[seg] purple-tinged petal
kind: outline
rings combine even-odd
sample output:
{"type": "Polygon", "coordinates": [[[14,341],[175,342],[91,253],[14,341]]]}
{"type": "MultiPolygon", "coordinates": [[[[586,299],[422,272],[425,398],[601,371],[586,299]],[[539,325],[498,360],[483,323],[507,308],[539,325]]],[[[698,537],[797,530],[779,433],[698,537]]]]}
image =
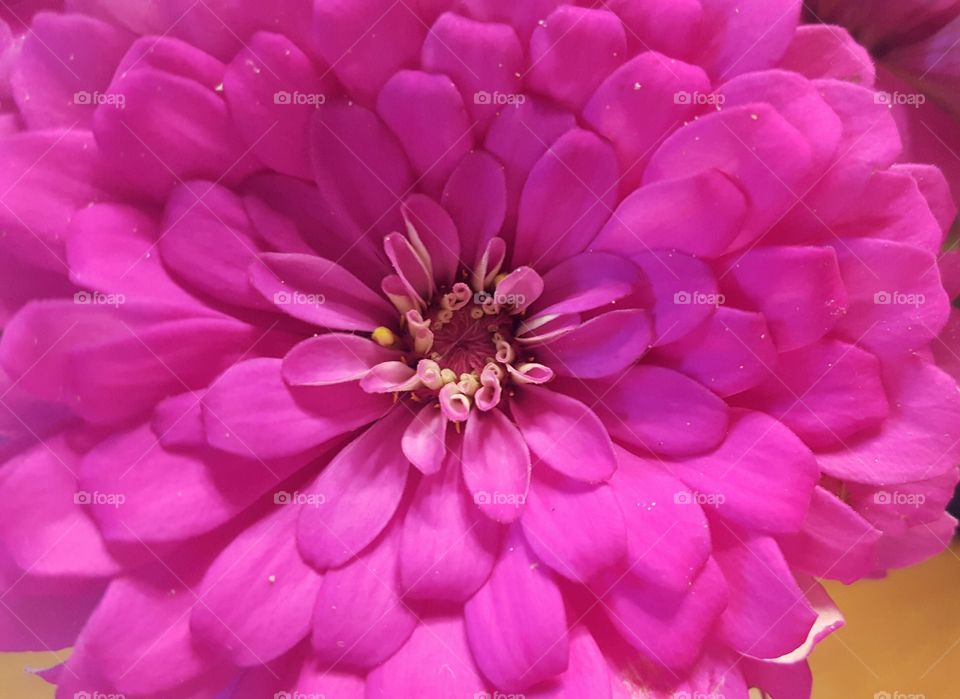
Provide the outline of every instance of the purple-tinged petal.
{"type": "Polygon", "coordinates": [[[379,665],[400,648],[410,635],[417,623],[417,618],[401,600],[398,587],[399,547],[400,533],[392,526],[379,540],[361,555],[343,567],[325,573],[317,595],[313,616],[312,649],[318,661],[338,669],[352,668],[367,669],[379,665]]]}
{"type": "Polygon", "coordinates": [[[616,463],[610,438],[602,422],[590,408],[578,400],[542,387],[528,385],[517,391],[510,401],[512,415],[537,462],[542,462],[565,476],[590,483],[607,481],[616,469],[616,463]]]}
{"type": "Polygon", "coordinates": [[[569,332],[536,346],[539,356],[560,375],[589,379],[610,377],[625,371],[646,353],[652,343],[650,317],[647,311],[640,309],[610,311],[592,318],[569,332]]]}
{"type": "Polygon", "coordinates": [[[533,479],[521,523],[525,540],[538,558],[558,574],[575,582],[583,584],[598,577],[604,571],[622,565],[627,556],[627,535],[624,517],[613,489],[605,485],[587,485],[548,471],[542,471],[533,479]]]}
{"type": "Polygon", "coordinates": [[[411,420],[405,407],[397,406],[386,416],[380,419],[342,450],[328,465],[307,491],[323,499],[323,505],[302,509],[298,534],[300,550],[310,564],[321,570],[341,565],[358,555],[383,531],[397,509],[407,481],[409,465],[400,448],[401,436],[411,420]]]}
{"type": "Polygon", "coordinates": [[[396,312],[385,300],[340,265],[320,257],[293,253],[266,253],[250,265],[249,272],[252,285],[279,310],[293,317],[318,326],[341,330],[357,330],[369,332],[380,326],[390,326],[396,324],[396,312]]]}
{"type": "Polygon", "coordinates": [[[285,381],[291,386],[322,386],[359,380],[378,364],[398,358],[397,353],[361,336],[342,333],[330,333],[307,339],[296,345],[283,359],[282,374],[285,381]]]}
{"type": "Polygon", "coordinates": [[[403,523],[400,560],[400,581],[405,595],[426,600],[465,601],[485,582],[494,564],[499,547],[502,527],[481,514],[464,486],[459,451],[448,453],[442,472],[420,480],[403,523]]]}
{"type": "Polygon", "coordinates": [[[560,588],[549,571],[539,566],[516,528],[504,543],[504,548],[487,583],[464,605],[464,617],[467,634],[474,659],[482,672],[495,686],[523,690],[566,670],[569,662],[569,644],[565,609],[560,588]]]}
{"type": "Polygon", "coordinates": [[[296,387],[285,385],[281,373],[282,359],[263,358],[244,361],[229,368],[209,389],[203,398],[204,422],[208,439],[211,445],[240,456],[266,459],[293,455],[307,450],[379,418],[389,409],[389,397],[365,393],[355,384],[309,387],[296,387]],[[254,412],[249,407],[253,405],[258,407],[254,412]]]}
{"type": "Polygon", "coordinates": [[[306,637],[311,627],[310,613],[321,584],[319,575],[302,560],[297,550],[296,539],[297,508],[289,505],[280,507],[243,532],[225,547],[207,570],[198,592],[203,601],[195,606],[190,615],[190,630],[198,640],[215,645],[237,665],[255,667],[279,657],[306,637]]]}
{"type": "Polygon", "coordinates": [[[522,515],[522,507],[529,488],[531,467],[530,453],[521,433],[499,409],[487,412],[471,411],[465,430],[462,455],[463,478],[478,507],[487,515],[497,521],[506,523],[514,521],[522,515]]]}

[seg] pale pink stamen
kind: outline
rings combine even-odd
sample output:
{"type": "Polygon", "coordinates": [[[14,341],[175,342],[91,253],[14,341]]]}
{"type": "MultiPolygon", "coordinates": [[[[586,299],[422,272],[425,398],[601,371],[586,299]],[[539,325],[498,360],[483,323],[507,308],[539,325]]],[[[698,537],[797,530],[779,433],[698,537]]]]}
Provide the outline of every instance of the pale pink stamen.
{"type": "Polygon", "coordinates": [[[454,422],[462,422],[466,421],[469,415],[471,407],[471,401],[469,397],[460,392],[459,387],[453,383],[443,386],[438,395],[439,403],[444,414],[448,419],[454,422]]]}

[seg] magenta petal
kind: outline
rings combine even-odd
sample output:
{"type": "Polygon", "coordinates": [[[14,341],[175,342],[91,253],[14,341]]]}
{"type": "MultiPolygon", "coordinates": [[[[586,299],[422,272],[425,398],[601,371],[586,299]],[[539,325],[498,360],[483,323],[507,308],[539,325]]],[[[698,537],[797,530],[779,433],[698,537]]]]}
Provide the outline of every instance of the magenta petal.
{"type": "Polygon", "coordinates": [[[321,582],[318,574],[303,562],[297,550],[296,541],[297,507],[285,504],[243,532],[222,550],[205,574],[198,593],[204,601],[194,607],[190,617],[191,632],[199,639],[215,645],[237,665],[255,667],[275,659],[301,641],[310,631],[310,614],[321,582]]]}
{"type": "Polygon", "coordinates": [[[874,355],[853,345],[834,340],[817,342],[797,351],[781,353],[778,370],[744,397],[743,404],[770,414],[782,422],[812,447],[819,449],[847,448],[846,442],[856,435],[879,428],[891,412],[882,378],[880,363],[874,355]]]}
{"type": "Polygon", "coordinates": [[[549,96],[575,111],[579,109],[605,77],[621,64],[626,53],[627,41],[624,27],[615,13],[601,9],[592,9],[570,5],[561,5],[534,30],[530,42],[530,82],[533,88],[549,96]]]}
{"type": "Polygon", "coordinates": [[[510,402],[512,415],[537,462],[541,462],[570,478],[593,483],[607,481],[617,468],[610,438],[602,422],[588,406],[573,398],[541,387],[529,385],[520,388],[510,402]]]}
{"type": "Polygon", "coordinates": [[[707,66],[711,76],[719,80],[727,79],[748,71],[767,68],[783,55],[794,35],[800,20],[801,2],[797,0],[774,0],[744,8],[734,0],[702,0],[704,26],[711,27],[710,36],[700,49],[700,62],[707,66]]]}
{"type": "MultiPolygon", "coordinates": [[[[485,148],[503,163],[503,171],[506,178],[507,220],[512,223],[515,219],[522,190],[531,169],[540,158],[557,139],[575,126],[574,117],[545,100],[532,97],[523,103],[498,113],[491,125],[485,143],[485,148]]],[[[512,241],[513,231],[503,231],[502,236],[512,241]]]]}
{"type": "Polygon", "coordinates": [[[309,491],[325,500],[321,506],[302,508],[298,535],[300,550],[310,563],[321,570],[341,565],[358,555],[377,537],[394,515],[407,482],[409,464],[400,450],[400,439],[411,418],[407,410],[398,406],[340,451],[311,485],[309,491]]]}
{"type": "Polygon", "coordinates": [[[526,264],[539,270],[548,270],[555,264],[584,251],[610,215],[615,205],[618,173],[613,150],[595,135],[580,129],[574,129],[563,136],[544,154],[531,171],[521,197],[512,262],[514,266],[526,264]]]}
{"type": "MultiPolygon", "coordinates": [[[[7,565],[12,564],[13,582],[4,588],[11,593],[23,577],[56,579],[110,577],[120,570],[106,548],[100,532],[89,516],[90,493],[81,492],[75,473],[79,471],[79,458],[62,439],[57,438],[22,452],[5,463],[0,474],[0,533],[5,545],[4,558],[7,565]],[[44,507],[37,507],[37,502],[45,502],[44,507]]],[[[29,588],[31,583],[24,580],[24,587],[29,588]]]]}
{"type": "Polygon", "coordinates": [[[263,162],[278,172],[307,179],[312,175],[308,149],[303,148],[308,136],[311,117],[317,106],[329,98],[333,81],[322,79],[308,56],[286,37],[278,34],[258,32],[247,43],[227,67],[223,80],[224,94],[240,133],[245,142],[263,162]]]}
{"type": "Polygon", "coordinates": [[[742,231],[735,244],[746,244],[755,240],[780,219],[796,204],[797,192],[803,192],[811,179],[812,154],[810,145],[800,132],[769,105],[757,103],[711,112],[673,133],[657,150],[644,174],[645,184],[667,179],[683,178],[710,169],[719,170],[737,181],[751,201],[763,201],[763,206],[749,207],[742,231]]]}
{"type": "Polygon", "coordinates": [[[255,262],[260,249],[241,198],[229,189],[211,182],[191,182],[176,187],[170,195],[165,208],[162,235],[157,244],[164,264],[196,291],[232,305],[266,308],[271,307],[251,285],[244,269],[255,262]]]}
{"type": "Polygon", "coordinates": [[[566,617],[562,595],[551,573],[539,565],[515,528],[513,533],[504,543],[504,548],[488,581],[464,606],[464,616],[469,643],[478,667],[494,685],[512,691],[523,690],[565,670],[569,661],[569,646],[566,617]]]}
{"type": "Polygon", "coordinates": [[[503,168],[495,159],[481,150],[466,156],[450,176],[442,193],[441,203],[452,219],[459,234],[461,257],[460,264],[470,268],[477,263],[490,240],[499,233],[504,221],[506,202],[506,194],[503,168]]]}
{"type": "MultiPolygon", "coordinates": [[[[824,171],[836,155],[841,139],[843,128],[841,120],[819,93],[815,84],[799,75],[790,72],[775,70],[764,70],[740,75],[721,86],[719,93],[723,97],[723,109],[760,103],[769,104],[804,136],[811,147],[812,167],[818,173],[824,171]]],[[[804,192],[797,192],[798,197],[804,192]]]]}
{"type": "Polygon", "coordinates": [[[265,493],[314,458],[316,453],[305,453],[286,459],[265,461],[239,457],[206,448],[191,447],[189,451],[169,450],[160,444],[148,426],[144,425],[104,440],[84,455],[79,471],[80,479],[78,488],[84,492],[121,495],[125,500],[118,507],[118,499],[95,502],[88,507],[105,539],[125,543],[162,543],[183,541],[211,531],[229,522],[265,493]]]}
{"type": "Polygon", "coordinates": [[[720,516],[757,531],[773,533],[794,532],[800,530],[820,473],[813,455],[797,437],[780,423],[762,413],[741,411],[735,415],[726,440],[711,454],[668,463],[668,469],[695,491],[707,496],[707,505],[720,516]]]}
{"type": "Polygon", "coordinates": [[[709,526],[703,510],[685,485],[660,465],[645,461],[618,447],[617,452],[619,467],[610,482],[626,519],[628,552],[627,565],[632,574],[669,593],[681,594],[692,584],[709,558],[711,547],[709,526]]]}
{"type": "Polygon", "coordinates": [[[590,697],[590,699],[610,699],[612,676],[603,652],[591,633],[582,624],[572,628],[569,634],[570,652],[569,664],[566,671],[544,685],[527,692],[524,696],[533,699],[571,699],[575,697],[590,697]]]}
{"type": "Polygon", "coordinates": [[[90,132],[77,130],[59,134],[55,131],[23,132],[0,138],[0,161],[3,165],[0,184],[4,205],[0,207],[0,224],[7,233],[5,237],[5,250],[15,250],[19,259],[32,261],[36,266],[62,273],[64,269],[63,243],[71,219],[78,210],[105,197],[96,142],[90,132]]]}
{"type": "Polygon", "coordinates": [[[543,277],[543,292],[531,306],[528,314],[532,318],[557,313],[572,313],[593,310],[614,302],[631,294],[643,278],[639,268],[619,254],[599,252],[589,252],[571,258],[553,267],[543,277]]]}
{"type": "Polygon", "coordinates": [[[421,194],[413,194],[403,202],[402,212],[407,226],[408,237],[422,245],[430,259],[434,281],[439,285],[452,285],[456,273],[460,264],[460,242],[456,226],[449,214],[431,198],[421,194]]]}
{"type": "Polygon", "coordinates": [[[589,379],[609,377],[620,373],[627,369],[646,353],[652,343],[650,318],[647,310],[631,309],[608,312],[590,319],[567,333],[541,344],[536,344],[536,350],[548,365],[559,375],[589,379]]]}
{"type": "Polygon", "coordinates": [[[386,301],[340,265],[320,257],[293,253],[267,253],[250,264],[250,276],[253,286],[280,311],[306,322],[331,329],[372,331],[379,326],[393,326],[396,321],[396,311],[386,301]]]}
{"type": "Polygon", "coordinates": [[[175,689],[204,675],[222,682],[224,671],[209,654],[194,644],[189,626],[189,614],[194,605],[198,604],[198,597],[168,573],[160,584],[134,577],[121,577],[113,581],[79,637],[73,654],[68,663],[90,664],[103,685],[131,695],[170,695],[175,689]],[[136,616],[138,624],[129,623],[130,616],[136,616]]]}
{"type": "MultiPolygon", "coordinates": [[[[397,229],[401,222],[399,213],[400,199],[409,193],[413,180],[405,154],[394,136],[374,113],[358,105],[332,102],[320,106],[313,116],[310,134],[311,160],[317,185],[333,224],[356,230],[355,237],[361,238],[372,230],[385,234],[397,229]]],[[[401,8],[399,12],[408,13],[407,8],[401,8]]]]}
{"type": "Polygon", "coordinates": [[[167,398],[156,404],[151,421],[151,429],[163,447],[203,447],[207,444],[203,416],[202,401],[203,393],[189,391],[167,398]]]}
{"type": "Polygon", "coordinates": [[[466,637],[461,617],[458,613],[455,617],[431,618],[421,622],[403,647],[389,659],[367,675],[366,697],[411,696],[421,696],[439,699],[459,699],[472,696],[484,689],[485,683],[475,665],[466,637]]]}
{"type": "Polygon", "coordinates": [[[793,38],[781,60],[780,67],[801,74],[810,79],[823,78],[831,78],[850,81],[860,85],[871,86],[875,83],[876,73],[873,62],[868,51],[855,40],[844,27],[828,24],[812,24],[797,27],[793,38]]]}
{"type": "Polygon", "coordinates": [[[499,522],[511,522],[522,516],[522,508],[530,483],[531,462],[529,450],[520,432],[499,409],[483,412],[474,410],[469,415],[463,441],[463,479],[475,502],[486,515],[499,522]]]}
{"type": "Polygon", "coordinates": [[[960,399],[953,379],[923,359],[914,358],[899,360],[885,371],[883,379],[890,400],[891,414],[877,433],[864,435],[860,440],[849,440],[843,449],[817,454],[821,470],[832,476],[856,482],[880,485],[929,479],[952,468],[960,457],[960,433],[960,399]]]}
{"type": "Polygon", "coordinates": [[[663,592],[634,576],[618,577],[612,588],[602,586],[597,589],[603,599],[607,613],[626,641],[651,662],[675,671],[689,668],[700,653],[713,621],[718,618],[727,604],[728,594],[726,582],[716,563],[711,559],[697,578],[680,598],[663,592]]]}
{"type": "Polygon", "coordinates": [[[536,556],[558,574],[581,584],[596,578],[604,571],[620,564],[626,559],[627,541],[625,522],[613,489],[605,485],[587,485],[545,470],[533,480],[521,522],[525,539],[536,556]]]}
{"type": "Polygon", "coordinates": [[[417,174],[428,187],[435,189],[442,184],[461,158],[471,149],[473,142],[471,127],[464,104],[455,84],[445,75],[434,75],[417,71],[403,70],[392,76],[381,90],[377,100],[377,112],[394,133],[404,148],[417,174]]]}
{"type": "Polygon", "coordinates": [[[397,358],[397,353],[385,348],[366,338],[357,335],[341,333],[330,333],[308,339],[296,345],[283,359],[282,374],[285,381],[292,386],[313,386],[334,384],[358,380],[368,373],[377,364],[397,358]]]}
{"type": "Polygon", "coordinates": [[[403,434],[401,446],[406,458],[425,475],[433,475],[439,471],[447,454],[445,439],[447,419],[437,403],[429,403],[418,412],[403,434]]]}
{"type": "Polygon", "coordinates": [[[157,238],[161,235],[158,222],[137,208],[114,204],[99,204],[78,211],[71,223],[66,250],[72,280],[81,288],[109,293],[121,293],[130,298],[156,298],[189,305],[198,303],[173,280],[155,251],[157,238]]]}
{"type": "Polygon", "coordinates": [[[282,360],[265,358],[244,361],[232,366],[214,383],[203,398],[204,422],[210,444],[241,456],[264,458],[286,456],[302,452],[378,418],[389,408],[389,398],[365,393],[354,383],[319,387],[292,387],[285,384],[281,375],[282,360]],[[259,406],[257,411],[249,410],[251,405],[259,406]]]}
{"type": "Polygon", "coordinates": [[[431,298],[434,287],[434,283],[428,261],[416,250],[410,240],[401,233],[393,233],[386,235],[383,241],[385,252],[409,297],[420,305],[431,298]]]}
{"type": "Polygon", "coordinates": [[[896,166],[887,171],[880,171],[871,176],[855,207],[850,208],[830,227],[839,236],[879,238],[915,247],[938,256],[946,234],[957,212],[944,182],[940,193],[930,192],[929,189],[940,190],[937,179],[944,180],[938,168],[928,166],[935,174],[924,172],[923,166],[896,166]],[[949,203],[928,201],[928,197],[949,197],[949,203]],[[928,193],[921,192],[921,180],[915,179],[914,174],[927,183],[928,193]],[[950,217],[946,223],[938,219],[945,216],[950,217]],[[921,168],[912,174],[908,168],[921,168]]]}
{"type": "Polygon", "coordinates": [[[780,351],[788,351],[802,347],[820,339],[837,323],[847,309],[848,295],[842,279],[836,253],[830,247],[762,246],[726,258],[724,263],[725,271],[720,275],[721,289],[731,305],[762,312],[780,351]]]}
{"type": "Polygon", "coordinates": [[[435,22],[424,40],[421,57],[424,68],[429,71],[448,75],[460,89],[462,97],[471,117],[471,122],[479,121],[481,133],[502,106],[493,102],[492,95],[514,96],[521,92],[521,76],[523,69],[523,50],[514,31],[507,25],[475,21],[452,12],[445,12],[435,22]]]}
{"type": "Polygon", "coordinates": [[[325,573],[317,595],[313,618],[312,648],[318,661],[338,669],[349,668],[365,669],[379,665],[403,645],[417,624],[417,618],[400,599],[397,578],[399,547],[399,533],[393,527],[360,556],[343,567],[325,573]]]}
{"type": "Polygon", "coordinates": [[[70,355],[66,384],[74,400],[73,408],[91,422],[102,424],[118,424],[149,411],[157,401],[175,392],[199,389],[215,378],[218,372],[250,351],[257,341],[254,329],[229,317],[188,319],[154,324],[136,332],[124,323],[126,335],[95,345],[75,348],[70,355]]]}
{"type": "Polygon", "coordinates": [[[945,325],[949,314],[949,299],[943,290],[937,266],[932,254],[893,241],[849,238],[837,244],[841,274],[849,294],[849,311],[837,324],[837,331],[843,337],[879,353],[914,351],[930,342],[945,325]]]}
{"type": "Polygon", "coordinates": [[[207,179],[232,184],[250,172],[254,162],[246,153],[223,98],[213,89],[222,78],[224,66],[203,51],[169,37],[141,37],[131,47],[116,73],[107,95],[123,95],[124,109],[107,103],[99,106],[94,115],[94,131],[98,144],[113,172],[130,187],[147,196],[161,201],[176,184],[193,179],[207,179]]]}
{"type": "Polygon", "coordinates": [[[677,342],[661,346],[654,353],[657,360],[664,365],[685,373],[724,397],[740,393],[757,385],[769,376],[778,362],[777,351],[762,315],[720,306],[714,314],[695,330],[677,342]]]}
{"type": "MultiPolygon", "coordinates": [[[[636,447],[656,453],[674,455],[703,452],[717,446],[727,433],[728,415],[726,403],[698,383],[677,372],[658,367],[640,365],[608,383],[596,382],[589,390],[597,402],[594,409],[604,422],[612,436],[636,447]]],[[[577,393],[585,397],[582,390],[577,393]]]]}
{"type": "Polygon", "coordinates": [[[499,547],[502,527],[485,516],[478,509],[464,486],[457,453],[450,453],[442,472],[420,481],[403,522],[400,561],[400,581],[406,596],[428,600],[465,601],[485,582],[494,564],[499,547]]]}
{"type": "Polygon", "coordinates": [[[426,30],[422,20],[406,5],[393,3],[388,0],[376,0],[360,2],[333,0],[318,0],[313,3],[314,37],[318,50],[343,84],[369,99],[374,96],[386,80],[400,68],[416,60],[426,30]]]}
{"type": "Polygon", "coordinates": [[[813,679],[809,664],[804,661],[793,663],[767,662],[745,657],[741,660],[740,667],[750,686],[760,688],[768,694],[779,699],[809,699],[812,693],[813,679]]]}
{"type": "Polygon", "coordinates": [[[593,95],[583,110],[583,118],[595,130],[613,143],[627,185],[631,188],[636,187],[642,179],[645,164],[665,137],[693,115],[698,108],[689,101],[676,100],[678,94],[709,94],[711,90],[708,78],[700,67],[686,64],[642,47],[643,51],[609,75],[593,95]],[[656,104],[658,109],[651,109],[650,104],[656,104]]]}
{"type": "MultiPolygon", "coordinates": [[[[308,660],[304,664],[301,672],[295,684],[295,690],[304,695],[314,694],[332,699],[364,699],[365,693],[365,682],[361,676],[349,673],[343,673],[327,669],[308,660]]],[[[276,686],[276,681],[271,674],[267,688],[267,696],[276,686]]],[[[261,692],[247,697],[239,697],[236,699],[261,699],[261,692]]]]}
{"type": "Polygon", "coordinates": [[[746,215],[747,203],[744,195],[731,178],[716,170],[707,170],[687,178],[654,183],[637,189],[623,200],[591,246],[591,250],[606,250],[628,255],[655,250],[674,250],[697,257],[711,257],[724,253],[737,237],[746,215]],[[683,217],[674,215],[677,210],[688,211],[683,217]]]}
{"type": "Polygon", "coordinates": [[[785,557],[793,568],[821,578],[837,580],[849,584],[868,576],[875,570],[877,558],[877,545],[882,533],[876,529],[850,506],[819,485],[815,490],[802,530],[798,533],[778,536],[778,543],[785,557]]]}
{"type": "Polygon", "coordinates": [[[9,79],[20,114],[31,129],[89,127],[95,107],[92,95],[105,92],[113,75],[113,71],[134,38],[132,34],[116,26],[79,13],[62,14],[40,13],[25,34],[16,67],[9,79]]]}
{"type": "Polygon", "coordinates": [[[776,543],[768,537],[749,537],[745,539],[731,530],[721,527],[718,532],[715,556],[727,581],[730,593],[728,606],[721,616],[717,631],[720,638],[735,651],[758,658],[777,658],[793,651],[805,642],[817,616],[805,598],[776,543]]]}

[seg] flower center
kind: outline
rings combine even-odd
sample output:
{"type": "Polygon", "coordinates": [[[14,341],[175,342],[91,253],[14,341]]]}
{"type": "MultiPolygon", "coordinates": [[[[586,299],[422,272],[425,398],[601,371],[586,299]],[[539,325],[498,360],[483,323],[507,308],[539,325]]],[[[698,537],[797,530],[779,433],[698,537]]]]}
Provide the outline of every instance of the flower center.
{"type": "Polygon", "coordinates": [[[553,372],[533,359],[517,335],[523,314],[542,289],[542,280],[531,268],[522,267],[509,273],[499,274],[504,255],[503,240],[493,239],[477,270],[461,272],[462,281],[441,285],[431,278],[432,263],[427,249],[393,233],[386,241],[386,248],[398,274],[384,280],[384,291],[400,312],[400,335],[385,327],[378,328],[371,334],[375,342],[401,352],[401,361],[388,362],[374,369],[367,383],[376,390],[407,394],[419,401],[438,400],[447,418],[457,422],[466,420],[473,407],[485,412],[498,405],[508,383],[543,383],[553,378],[553,372]]]}
{"type": "Polygon", "coordinates": [[[467,288],[459,288],[440,297],[440,302],[434,305],[426,314],[433,337],[432,347],[427,357],[457,374],[481,372],[489,363],[510,364],[516,356],[516,349],[513,344],[513,331],[514,321],[503,308],[496,303],[493,295],[485,292],[473,293],[467,288]],[[469,296],[464,303],[463,298],[468,292],[469,296]]]}

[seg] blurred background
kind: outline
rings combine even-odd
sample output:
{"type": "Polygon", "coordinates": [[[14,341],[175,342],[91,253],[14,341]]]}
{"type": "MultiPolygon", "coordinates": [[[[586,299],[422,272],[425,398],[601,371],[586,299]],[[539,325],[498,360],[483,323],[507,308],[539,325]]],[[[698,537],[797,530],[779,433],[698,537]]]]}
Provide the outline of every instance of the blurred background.
{"type": "MultiPolygon", "coordinates": [[[[827,587],[846,617],[847,625],[820,644],[813,655],[814,699],[957,699],[960,695],[960,542],[955,542],[952,548],[924,564],[893,573],[885,579],[862,581],[849,587],[830,582],[827,587]]],[[[24,671],[25,667],[50,666],[68,655],[64,653],[0,654],[0,698],[5,699],[51,699],[54,695],[53,687],[24,671]]]]}

